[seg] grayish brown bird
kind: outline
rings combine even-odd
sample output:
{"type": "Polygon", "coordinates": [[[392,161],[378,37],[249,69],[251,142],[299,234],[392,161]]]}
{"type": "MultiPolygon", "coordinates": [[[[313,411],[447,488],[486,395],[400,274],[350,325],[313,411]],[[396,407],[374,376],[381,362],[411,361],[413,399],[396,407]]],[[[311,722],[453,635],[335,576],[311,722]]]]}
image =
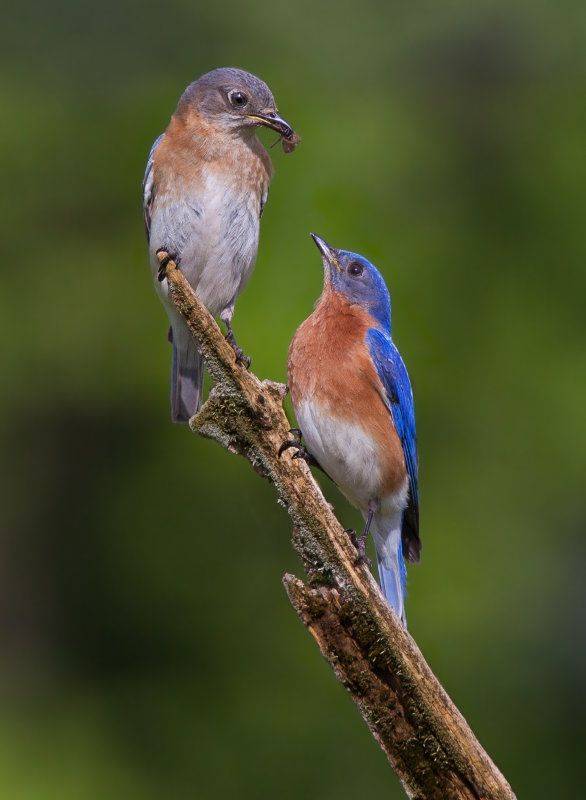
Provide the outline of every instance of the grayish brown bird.
{"type": "Polygon", "coordinates": [[[150,261],[156,288],[169,316],[173,346],[171,389],[171,411],[173,422],[185,422],[200,409],[203,380],[203,362],[199,351],[168,293],[167,282],[156,252],[163,250],[172,256],[198,296],[213,315],[219,315],[227,327],[227,337],[241,363],[250,363],[236,343],[231,324],[235,301],[247,284],[255,264],[259,235],[259,223],[267,198],[273,170],[269,154],[256,135],[257,128],[263,126],[277,131],[292,150],[298,139],[292,128],[278,113],[272,93],[262,80],[240,69],[223,68],[207,73],[189,85],[181,97],[167,129],[155,142],[150,153],[144,179],[144,217],[149,245],[150,261]]]}

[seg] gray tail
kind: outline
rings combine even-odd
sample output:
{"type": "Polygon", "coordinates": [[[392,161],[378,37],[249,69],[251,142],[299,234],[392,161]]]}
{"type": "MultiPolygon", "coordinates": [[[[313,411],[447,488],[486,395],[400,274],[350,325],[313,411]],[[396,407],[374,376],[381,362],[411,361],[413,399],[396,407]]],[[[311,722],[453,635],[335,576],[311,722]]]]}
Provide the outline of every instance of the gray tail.
{"type": "Polygon", "coordinates": [[[204,363],[200,352],[193,340],[173,341],[173,351],[171,385],[171,411],[172,421],[176,423],[185,423],[200,410],[202,397],[204,370],[204,363]]]}

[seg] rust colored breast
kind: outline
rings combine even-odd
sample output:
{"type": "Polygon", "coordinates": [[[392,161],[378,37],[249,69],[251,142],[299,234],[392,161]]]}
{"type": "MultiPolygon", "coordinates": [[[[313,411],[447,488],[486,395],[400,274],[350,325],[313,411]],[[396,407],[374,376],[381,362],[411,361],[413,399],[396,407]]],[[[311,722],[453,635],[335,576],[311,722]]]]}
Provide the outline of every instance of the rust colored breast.
{"type": "Polygon", "coordinates": [[[384,401],[385,394],[383,386],[368,351],[365,338],[369,328],[373,327],[373,320],[364,309],[350,303],[337,292],[327,287],[314,312],[300,327],[294,337],[289,350],[288,365],[289,385],[294,408],[306,400],[314,401],[331,416],[347,422],[358,424],[380,444],[379,461],[381,468],[381,494],[393,491],[405,480],[406,468],[402,445],[394,425],[391,414],[384,401]]]}
{"type": "Polygon", "coordinates": [[[254,133],[246,138],[231,134],[218,128],[194,112],[181,116],[174,116],[155,152],[154,161],[154,183],[155,193],[181,196],[205,185],[206,180],[210,178],[233,189],[236,194],[249,191],[262,193],[267,190],[272,174],[272,166],[269,155],[254,133]]]}

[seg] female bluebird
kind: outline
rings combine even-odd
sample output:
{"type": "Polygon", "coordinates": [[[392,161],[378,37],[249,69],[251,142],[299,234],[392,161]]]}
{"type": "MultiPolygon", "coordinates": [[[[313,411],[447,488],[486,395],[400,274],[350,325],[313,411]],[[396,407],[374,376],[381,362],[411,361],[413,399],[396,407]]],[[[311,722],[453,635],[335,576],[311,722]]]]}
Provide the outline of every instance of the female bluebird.
{"type": "Polygon", "coordinates": [[[410,562],[418,561],[421,547],[419,535],[417,453],[412,391],[407,371],[391,337],[391,309],[389,292],[379,271],[362,256],[332,248],[322,238],[312,235],[322,255],[324,270],[324,289],[313,313],[298,329],[290,345],[288,360],[288,377],[294,411],[311,453],[351,502],[360,509],[366,521],[358,552],[363,556],[369,528],[373,533],[381,587],[386,598],[404,623],[405,559],[410,562]]]}
{"type": "Polygon", "coordinates": [[[186,88],[167,129],[155,142],[150,153],[144,179],[144,216],[155,285],[170,319],[173,348],[171,407],[173,422],[185,422],[200,409],[203,378],[203,360],[168,292],[167,283],[156,252],[164,250],[177,262],[189,283],[212,314],[218,314],[227,326],[228,338],[240,362],[250,363],[236,343],[231,325],[236,297],[243,291],[252,273],[257,253],[260,219],[266,202],[273,169],[268,153],[255,134],[256,127],[263,126],[276,130],[284,139],[284,149],[289,152],[299,140],[288,123],[278,115],[273,97],[266,83],[248,73],[234,68],[221,68],[205,74],[186,88]]]}

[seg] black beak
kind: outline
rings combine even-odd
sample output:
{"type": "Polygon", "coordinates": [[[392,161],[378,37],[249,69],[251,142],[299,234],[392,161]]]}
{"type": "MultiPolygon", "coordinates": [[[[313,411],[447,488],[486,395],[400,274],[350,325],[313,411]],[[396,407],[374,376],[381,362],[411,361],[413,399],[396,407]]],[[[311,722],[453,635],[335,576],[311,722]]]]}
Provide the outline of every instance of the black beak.
{"type": "Polygon", "coordinates": [[[276,131],[284,137],[287,138],[291,137],[294,132],[291,126],[281,117],[275,112],[267,112],[269,113],[254,115],[248,115],[251,119],[255,120],[260,124],[276,131]]]}
{"type": "Polygon", "coordinates": [[[340,268],[338,262],[335,249],[330,246],[325,240],[313,233],[310,234],[321,253],[325,265],[327,265],[331,268],[336,268],[340,272],[340,268]]]}

